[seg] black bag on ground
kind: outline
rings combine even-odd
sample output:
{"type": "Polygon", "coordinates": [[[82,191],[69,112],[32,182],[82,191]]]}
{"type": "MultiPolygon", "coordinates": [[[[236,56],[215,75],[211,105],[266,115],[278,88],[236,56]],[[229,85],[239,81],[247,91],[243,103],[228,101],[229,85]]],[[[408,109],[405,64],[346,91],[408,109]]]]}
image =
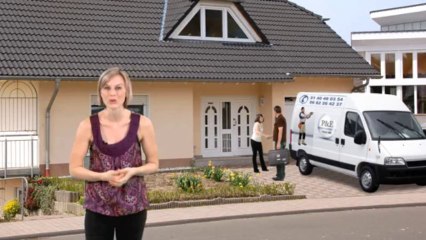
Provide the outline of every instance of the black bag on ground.
{"type": "Polygon", "coordinates": [[[278,150],[270,150],[268,153],[268,158],[270,167],[271,166],[284,165],[287,163],[288,159],[288,150],[286,149],[280,149],[278,150]]]}

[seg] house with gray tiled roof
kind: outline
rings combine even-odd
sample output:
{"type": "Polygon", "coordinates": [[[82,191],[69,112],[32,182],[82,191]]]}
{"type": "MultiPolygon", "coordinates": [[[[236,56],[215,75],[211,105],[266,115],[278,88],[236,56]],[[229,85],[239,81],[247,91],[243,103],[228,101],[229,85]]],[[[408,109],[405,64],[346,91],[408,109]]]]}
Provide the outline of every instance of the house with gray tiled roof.
{"type": "MultiPolygon", "coordinates": [[[[379,76],[377,72],[330,28],[322,17],[291,2],[282,0],[213,0],[209,1],[169,0],[88,1],[80,0],[37,1],[15,0],[0,0],[0,152],[0,171],[9,175],[35,173],[54,175],[68,175],[68,160],[75,131],[80,121],[100,108],[97,98],[96,85],[100,73],[112,66],[118,66],[128,72],[133,83],[134,98],[130,104],[131,109],[148,116],[153,122],[156,130],[161,167],[188,166],[199,158],[251,155],[250,138],[255,113],[263,113],[265,117],[265,132],[271,132],[273,121],[273,105],[283,106],[285,116],[291,111],[296,94],[300,91],[316,91],[349,92],[354,89],[354,80],[379,76]]],[[[266,139],[264,145],[267,151],[273,144],[266,139]]]]}

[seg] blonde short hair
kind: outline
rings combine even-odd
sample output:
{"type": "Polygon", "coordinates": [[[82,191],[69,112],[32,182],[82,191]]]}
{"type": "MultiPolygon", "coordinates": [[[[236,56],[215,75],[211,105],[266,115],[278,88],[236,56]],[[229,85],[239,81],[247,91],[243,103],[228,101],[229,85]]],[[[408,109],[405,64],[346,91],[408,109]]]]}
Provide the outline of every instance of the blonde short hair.
{"type": "Polygon", "coordinates": [[[101,106],[105,106],[101,96],[101,90],[107,83],[111,78],[117,75],[119,75],[123,77],[126,91],[126,97],[124,103],[124,107],[127,107],[132,98],[132,87],[130,79],[128,74],[124,71],[117,67],[113,67],[104,71],[100,76],[98,82],[97,93],[98,91],[98,99],[101,106]]]}

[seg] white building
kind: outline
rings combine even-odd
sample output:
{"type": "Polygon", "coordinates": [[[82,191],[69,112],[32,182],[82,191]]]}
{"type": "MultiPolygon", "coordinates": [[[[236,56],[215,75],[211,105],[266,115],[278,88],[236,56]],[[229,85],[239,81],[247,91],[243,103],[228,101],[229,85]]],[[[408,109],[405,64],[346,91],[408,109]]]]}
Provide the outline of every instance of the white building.
{"type": "Polygon", "coordinates": [[[380,25],[381,31],[363,32],[356,32],[352,33],[352,47],[364,57],[374,67],[381,72],[382,79],[370,79],[366,92],[388,94],[393,94],[399,96],[418,118],[424,127],[426,125],[426,3],[396,8],[380,10],[370,12],[371,18],[380,25]]]}

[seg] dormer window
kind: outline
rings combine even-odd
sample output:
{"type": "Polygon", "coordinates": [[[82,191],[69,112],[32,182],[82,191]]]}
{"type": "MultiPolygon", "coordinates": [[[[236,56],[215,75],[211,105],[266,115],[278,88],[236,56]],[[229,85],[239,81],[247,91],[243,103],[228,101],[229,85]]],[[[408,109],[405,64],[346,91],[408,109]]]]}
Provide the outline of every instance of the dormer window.
{"type": "Polygon", "coordinates": [[[256,33],[233,3],[209,3],[203,2],[196,5],[187,16],[177,27],[171,35],[171,38],[180,39],[188,39],[205,40],[222,41],[245,42],[260,42],[261,38],[256,33]]]}

